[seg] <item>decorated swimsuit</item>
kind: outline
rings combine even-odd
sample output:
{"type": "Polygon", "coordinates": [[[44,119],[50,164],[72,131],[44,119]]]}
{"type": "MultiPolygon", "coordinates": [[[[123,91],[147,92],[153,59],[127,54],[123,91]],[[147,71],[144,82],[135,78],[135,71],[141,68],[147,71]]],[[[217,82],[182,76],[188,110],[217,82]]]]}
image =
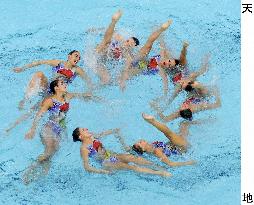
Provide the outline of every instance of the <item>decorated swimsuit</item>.
{"type": "Polygon", "coordinates": [[[180,154],[180,152],[175,146],[174,148],[167,144],[163,142],[159,141],[156,141],[152,143],[153,147],[156,148],[161,148],[163,152],[166,156],[169,156],[173,154],[180,154]]]}
{"type": "MultiPolygon", "coordinates": [[[[98,140],[93,140],[93,143],[87,147],[87,148],[89,152],[89,157],[94,157],[98,155],[98,151],[100,147],[103,148],[103,147],[102,143],[98,140]]],[[[112,155],[113,154],[109,151],[105,150],[105,153],[103,157],[103,163],[106,162],[114,163],[118,162],[118,160],[116,156],[112,155]]]]}
{"type": "Polygon", "coordinates": [[[70,83],[75,79],[76,75],[75,70],[70,69],[66,68],[65,68],[63,63],[59,63],[57,66],[52,68],[53,73],[57,74],[56,75],[56,79],[60,79],[59,78],[64,80],[65,82],[69,84],[70,83]]]}
{"type": "Polygon", "coordinates": [[[65,130],[66,126],[65,120],[66,114],[69,109],[69,103],[67,102],[63,102],[65,103],[60,102],[53,98],[51,98],[53,103],[53,106],[48,110],[49,112],[49,119],[47,123],[46,122],[46,126],[49,126],[54,133],[58,136],[60,136],[63,131],[65,130]]]}
{"type": "Polygon", "coordinates": [[[110,45],[109,50],[110,48],[110,52],[114,59],[119,60],[121,57],[122,59],[122,52],[120,44],[120,42],[116,40],[113,40],[110,45]]]}

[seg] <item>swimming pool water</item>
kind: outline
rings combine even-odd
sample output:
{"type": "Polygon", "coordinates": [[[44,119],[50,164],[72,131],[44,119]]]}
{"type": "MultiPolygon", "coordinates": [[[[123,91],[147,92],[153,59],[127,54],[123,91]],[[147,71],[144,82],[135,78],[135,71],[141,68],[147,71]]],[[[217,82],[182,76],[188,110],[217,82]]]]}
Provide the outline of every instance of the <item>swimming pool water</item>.
{"type": "MultiPolygon", "coordinates": [[[[220,0],[210,1],[206,0],[186,1],[181,0],[161,1],[134,1],[130,0],[122,1],[93,1],[43,0],[39,1],[23,0],[0,1],[0,15],[1,19],[0,30],[0,92],[1,96],[0,107],[0,204],[140,204],[212,204],[240,204],[240,37],[240,5],[238,1],[220,0]],[[127,143],[130,144],[141,137],[151,141],[156,139],[164,140],[163,136],[145,122],[141,116],[141,112],[154,114],[149,107],[150,100],[162,93],[162,84],[159,76],[141,76],[129,81],[126,90],[123,94],[117,86],[112,85],[99,91],[99,95],[105,97],[107,101],[100,104],[75,100],[71,102],[71,109],[68,115],[68,139],[63,142],[58,153],[54,158],[49,175],[27,186],[23,185],[21,178],[23,170],[32,163],[43,150],[38,134],[32,141],[25,141],[24,135],[31,125],[30,119],[6,136],[3,130],[21,114],[16,105],[22,97],[27,83],[33,73],[41,69],[50,75],[50,70],[46,65],[18,74],[12,72],[11,68],[23,65],[37,59],[64,59],[67,53],[74,49],[80,50],[83,56],[101,39],[102,35],[92,35],[84,32],[91,27],[104,27],[108,25],[112,14],[120,8],[125,12],[116,27],[122,34],[138,36],[142,45],[154,28],[168,19],[173,19],[173,23],[165,34],[165,39],[175,56],[179,55],[183,40],[188,40],[190,44],[188,55],[189,66],[191,70],[199,68],[203,55],[210,52],[212,57],[210,71],[204,76],[199,78],[201,82],[219,86],[223,105],[220,109],[197,114],[197,120],[211,116],[217,119],[201,126],[191,126],[189,140],[192,146],[186,155],[173,159],[180,160],[196,159],[198,163],[194,166],[190,166],[167,169],[173,174],[173,178],[165,179],[160,177],[143,175],[125,171],[108,176],[88,173],[84,171],[79,154],[79,144],[71,141],[71,131],[78,126],[84,126],[96,132],[111,128],[120,127],[127,143]]],[[[103,141],[107,147],[115,151],[121,151],[116,140],[109,136],[103,141]]],[[[70,86],[71,91],[83,90],[83,82],[79,79],[70,86]]],[[[94,78],[94,74],[84,61],[80,65],[94,78]]],[[[180,120],[167,124],[176,132],[180,120]]],[[[112,66],[112,72],[117,74],[121,66],[112,66]]],[[[180,103],[179,98],[168,112],[173,111],[180,103]]],[[[150,54],[157,54],[158,43],[150,54]]]]}

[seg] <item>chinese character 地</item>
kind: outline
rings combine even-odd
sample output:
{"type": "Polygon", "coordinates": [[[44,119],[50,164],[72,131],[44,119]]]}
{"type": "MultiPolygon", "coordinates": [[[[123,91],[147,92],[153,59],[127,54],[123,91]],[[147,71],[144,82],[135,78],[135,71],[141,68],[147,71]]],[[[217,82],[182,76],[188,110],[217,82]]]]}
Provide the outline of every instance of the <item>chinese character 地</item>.
{"type": "Polygon", "coordinates": [[[248,193],[249,194],[244,193],[243,196],[243,200],[241,201],[246,201],[248,203],[253,203],[252,196],[252,194],[248,193]]]}

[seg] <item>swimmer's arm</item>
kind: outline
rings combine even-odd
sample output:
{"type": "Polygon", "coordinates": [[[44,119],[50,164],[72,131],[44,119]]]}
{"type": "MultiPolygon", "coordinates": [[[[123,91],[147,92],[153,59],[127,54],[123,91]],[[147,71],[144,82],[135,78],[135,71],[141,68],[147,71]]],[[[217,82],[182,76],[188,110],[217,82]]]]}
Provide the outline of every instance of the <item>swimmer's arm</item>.
{"type": "Polygon", "coordinates": [[[120,128],[115,134],[115,136],[119,141],[120,143],[123,147],[126,152],[130,152],[131,151],[131,147],[126,144],[123,137],[120,132],[120,128]]]}
{"type": "Polygon", "coordinates": [[[26,139],[32,139],[34,137],[36,130],[38,124],[41,118],[45,112],[47,112],[48,109],[53,106],[53,103],[51,99],[49,98],[48,98],[43,101],[40,109],[37,113],[34,120],[31,128],[27,134],[25,136],[26,139]]]}
{"type": "Polygon", "coordinates": [[[52,66],[56,66],[62,61],[58,60],[43,60],[39,61],[35,61],[29,64],[23,65],[25,66],[13,68],[13,71],[19,73],[17,72],[22,72],[30,68],[45,64],[48,65],[52,66]]]}
{"type": "Polygon", "coordinates": [[[90,28],[85,31],[86,34],[91,33],[99,34],[98,33],[105,30],[105,27],[96,28],[92,27],[94,28],[90,28]]]}
{"type": "Polygon", "coordinates": [[[187,63],[186,54],[187,56],[187,47],[189,46],[188,42],[184,42],[183,45],[180,56],[179,61],[180,65],[185,66],[187,63]]]}
{"type": "Polygon", "coordinates": [[[66,99],[69,100],[73,98],[77,98],[85,100],[91,100],[97,102],[103,102],[103,98],[98,96],[93,95],[91,92],[86,92],[84,93],[67,93],[66,95],[66,99]]]}
{"type": "Polygon", "coordinates": [[[165,72],[162,68],[159,68],[159,75],[161,76],[163,83],[163,87],[164,95],[166,96],[168,92],[168,81],[167,74],[165,72]]]}
{"type": "Polygon", "coordinates": [[[192,160],[191,161],[181,162],[176,162],[170,161],[166,155],[159,149],[155,149],[154,154],[157,157],[163,162],[169,166],[172,167],[180,166],[191,165],[195,164],[196,162],[192,160]]]}
{"type": "Polygon", "coordinates": [[[215,93],[216,101],[215,103],[202,103],[197,105],[193,105],[192,112],[195,113],[206,110],[215,109],[219,107],[221,107],[221,99],[218,93],[215,93]]]}
{"type": "Polygon", "coordinates": [[[179,94],[182,90],[180,83],[179,85],[178,83],[175,87],[175,88],[174,92],[171,96],[168,100],[167,99],[166,106],[170,105],[179,94]]]}
{"type": "Polygon", "coordinates": [[[88,89],[91,90],[93,86],[92,81],[90,77],[88,75],[82,68],[78,67],[76,70],[77,74],[85,81],[86,84],[87,82],[88,89]]]}
{"type": "Polygon", "coordinates": [[[180,117],[179,110],[175,112],[170,114],[171,115],[166,116],[162,113],[158,113],[159,117],[165,122],[168,122],[173,120],[179,117],[180,117]]]}
{"type": "Polygon", "coordinates": [[[110,129],[97,134],[94,134],[94,137],[97,138],[101,138],[105,136],[111,135],[117,133],[119,129],[117,128],[115,129],[110,129]]]}
{"type": "Polygon", "coordinates": [[[210,56],[209,54],[205,56],[203,60],[202,66],[201,67],[198,71],[191,73],[189,78],[193,81],[196,80],[197,77],[204,74],[208,71],[209,65],[209,60],[210,56]]]}
{"type": "Polygon", "coordinates": [[[166,48],[166,44],[163,37],[160,37],[160,53],[161,57],[167,59],[171,58],[170,52],[169,51],[167,47],[166,48]]]}
{"type": "Polygon", "coordinates": [[[89,172],[98,173],[104,174],[108,174],[111,173],[107,170],[99,169],[97,169],[89,165],[89,158],[88,153],[89,155],[87,148],[83,148],[83,150],[81,147],[81,156],[83,160],[84,169],[89,172]]]}

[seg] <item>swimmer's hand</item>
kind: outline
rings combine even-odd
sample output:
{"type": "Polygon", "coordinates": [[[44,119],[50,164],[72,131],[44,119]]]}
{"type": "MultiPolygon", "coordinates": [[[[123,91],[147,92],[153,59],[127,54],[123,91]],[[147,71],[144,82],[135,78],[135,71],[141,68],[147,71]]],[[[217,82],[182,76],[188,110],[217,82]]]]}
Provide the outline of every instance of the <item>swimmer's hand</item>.
{"type": "Polygon", "coordinates": [[[17,67],[12,69],[14,70],[13,71],[17,73],[23,72],[25,70],[23,68],[17,67]]]}
{"type": "Polygon", "coordinates": [[[186,160],[185,165],[192,165],[197,164],[197,161],[193,160],[189,160],[191,161],[187,161],[186,160]]]}
{"type": "Polygon", "coordinates": [[[25,138],[26,139],[33,139],[33,138],[35,134],[35,129],[31,128],[29,131],[29,132],[26,133],[25,138]]]}

